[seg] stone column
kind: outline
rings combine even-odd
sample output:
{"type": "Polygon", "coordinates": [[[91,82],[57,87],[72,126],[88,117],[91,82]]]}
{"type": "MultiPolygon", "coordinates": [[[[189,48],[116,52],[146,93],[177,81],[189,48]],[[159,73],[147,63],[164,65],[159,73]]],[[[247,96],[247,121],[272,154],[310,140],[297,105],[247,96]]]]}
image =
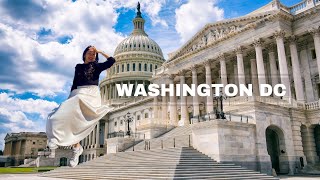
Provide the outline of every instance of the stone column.
{"type": "Polygon", "coordinates": [[[290,97],[291,99],[291,88],[289,80],[289,76],[287,62],[286,57],[284,43],[284,39],[285,33],[282,29],[281,31],[276,31],[274,34],[274,35],[276,39],[278,56],[281,82],[283,84],[286,86],[286,93],[284,97],[284,98],[288,100],[290,97]]]}
{"type": "Polygon", "coordinates": [[[251,65],[251,81],[253,88],[253,94],[254,96],[258,96],[260,95],[259,90],[259,85],[257,71],[256,59],[250,59],[251,65]]]}
{"type": "Polygon", "coordinates": [[[101,147],[100,146],[99,140],[100,138],[100,130],[99,132],[100,126],[100,120],[97,124],[96,129],[97,127],[96,132],[95,138],[96,142],[95,143],[97,148],[101,147]]]}
{"type": "Polygon", "coordinates": [[[238,72],[238,68],[236,64],[232,65],[234,66],[233,68],[234,70],[233,75],[234,77],[233,76],[234,80],[234,84],[238,86],[239,86],[238,72]]]}
{"type": "Polygon", "coordinates": [[[137,88],[138,83],[136,79],[135,82],[134,89],[134,93],[137,88]]]}
{"type": "MultiPolygon", "coordinates": [[[[104,130],[104,141],[103,142],[105,142],[105,139],[109,138],[108,137],[109,130],[109,126],[107,120],[105,120],[104,123],[105,123],[104,130]]],[[[106,143],[104,143],[104,144],[105,144],[106,143]]]]}
{"type": "Polygon", "coordinates": [[[220,54],[219,56],[220,64],[220,71],[221,75],[220,73],[221,79],[221,85],[222,83],[225,87],[228,83],[227,78],[227,72],[225,59],[224,54],[220,54]]]}
{"type": "MultiPolygon", "coordinates": [[[[121,88],[123,85],[123,81],[121,81],[121,88]]],[[[119,97],[121,96],[118,97],[120,98],[124,98],[124,96],[119,97]]],[[[124,95],[125,95],[125,94],[124,93],[124,95]]]]}
{"type": "Polygon", "coordinates": [[[310,32],[311,33],[312,33],[314,41],[315,50],[316,54],[316,57],[318,69],[318,73],[320,74],[320,25],[319,27],[311,29],[310,32]]]}
{"type": "Polygon", "coordinates": [[[182,92],[183,92],[182,90],[183,84],[187,84],[185,82],[185,75],[186,71],[185,70],[181,70],[180,72],[179,70],[180,82],[180,88],[181,86],[180,95],[181,113],[181,121],[185,124],[183,125],[188,125],[189,123],[189,117],[187,103],[187,96],[183,96],[182,92]]]}
{"type": "Polygon", "coordinates": [[[259,84],[266,84],[266,78],[264,66],[263,57],[261,41],[262,40],[259,39],[255,40],[253,44],[254,44],[255,47],[256,57],[257,71],[259,84]]]}
{"type": "Polygon", "coordinates": [[[275,48],[273,44],[270,44],[268,50],[270,52],[268,52],[270,67],[271,80],[273,88],[276,84],[279,84],[279,80],[277,68],[276,63],[275,54],[274,50],[275,48]]]}
{"type": "Polygon", "coordinates": [[[305,86],[306,98],[307,102],[313,102],[315,99],[313,91],[313,86],[311,78],[310,68],[309,64],[309,60],[307,52],[307,42],[306,42],[302,44],[300,54],[301,64],[303,69],[303,73],[305,86]]]}
{"type": "Polygon", "coordinates": [[[301,76],[300,64],[299,62],[297,49],[296,42],[296,38],[295,36],[291,36],[290,41],[290,50],[292,65],[293,76],[294,80],[295,92],[296,96],[296,100],[299,102],[305,102],[304,94],[303,90],[303,86],[301,76]]]}
{"type": "Polygon", "coordinates": [[[156,96],[152,99],[154,99],[153,102],[153,114],[154,122],[157,123],[158,123],[158,96],[156,96]]]}
{"type": "Polygon", "coordinates": [[[212,93],[213,94],[211,86],[212,82],[211,71],[210,61],[208,60],[204,62],[206,77],[206,84],[209,85],[210,89],[210,95],[206,97],[206,99],[207,103],[206,101],[207,106],[205,107],[207,107],[206,111],[207,113],[211,113],[214,114],[213,109],[213,97],[212,93]]]}
{"type": "Polygon", "coordinates": [[[167,95],[163,96],[162,97],[162,122],[163,120],[164,124],[167,124],[167,112],[168,114],[167,110],[168,112],[167,107],[167,95]]]}
{"type": "MultiPolygon", "coordinates": [[[[193,95],[193,117],[198,117],[200,113],[199,104],[199,98],[197,93],[196,92],[194,97],[193,95]]],[[[196,85],[194,86],[196,87],[198,86],[197,73],[196,66],[192,66],[191,68],[192,74],[192,84],[196,85]]]]}
{"type": "MultiPolygon", "coordinates": [[[[177,99],[175,94],[176,92],[175,93],[175,89],[174,87],[173,94],[174,92],[173,96],[170,96],[170,93],[169,96],[170,103],[169,103],[170,119],[171,125],[175,125],[176,126],[178,122],[177,121],[178,117],[177,119],[177,99]]],[[[169,80],[170,78],[170,84],[174,84],[174,75],[170,75],[169,80]]]]}
{"type": "Polygon", "coordinates": [[[319,162],[319,157],[317,156],[315,140],[314,135],[314,128],[312,128],[309,126],[304,126],[307,128],[302,128],[301,131],[302,138],[303,144],[303,150],[306,157],[308,163],[315,164],[318,160],[319,162]]]}
{"type": "Polygon", "coordinates": [[[93,132],[91,131],[89,135],[89,141],[88,144],[90,148],[92,144],[92,136],[93,132]]]}
{"type": "Polygon", "coordinates": [[[240,46],[235,49],[235,50],[237,58],[237,63],[238,77],[238,81],[240,87],[240,84],[246,84],[245,81],[245,74],[243,60],[243,56],[242,47],[240,46]]]}

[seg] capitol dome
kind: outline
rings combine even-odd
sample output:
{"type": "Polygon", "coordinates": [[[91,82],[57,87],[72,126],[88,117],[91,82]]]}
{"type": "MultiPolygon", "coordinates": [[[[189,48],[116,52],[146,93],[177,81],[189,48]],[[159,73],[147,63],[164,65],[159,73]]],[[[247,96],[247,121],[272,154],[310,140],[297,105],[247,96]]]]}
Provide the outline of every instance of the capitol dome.
{"type": "Polygon", "coordinates": [[[163,54],[161,49],[157,43],[146,35],[147,34],[139,33],[134,33],[132,34],[121,42],[117,47],[114,54],[116,56],[122,53],[130,52],[132,51],[136,51],[152,53],[156,54],[162,57],[163,57],[163,54]]]}
{"type": "Polygon", "coordinates": [[[128,84],[126,85],[133,84],[133,93],[138,88],[138,84],[142,84],[146,88],[150,85],[152,76],[155,72],[165,61],[162,51],[158,44],[155,41],[148,37],[147,33],[144,30],[144,26],[145,20],[141,17],[140,6],[138,2],[136,17],[132,20],[134,27],[132,33],[119,44],[115,50],[114,57],[116,60],[112,67],[106,70],[106,77],[101,80],[99,85],[102,98],[104,104],[113,104],[113,105],[126,103],[127,102],[134,101],[135,97],[134,95],[126,96],[120,96],[116,88],[116,84],[121,84],[119,85],[128,84]]]}

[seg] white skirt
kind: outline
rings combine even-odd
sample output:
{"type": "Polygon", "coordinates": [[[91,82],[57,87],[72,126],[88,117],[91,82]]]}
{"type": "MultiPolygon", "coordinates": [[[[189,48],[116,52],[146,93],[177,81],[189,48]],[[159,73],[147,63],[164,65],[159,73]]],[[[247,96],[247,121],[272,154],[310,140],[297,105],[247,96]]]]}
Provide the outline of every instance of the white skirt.
{"type": "Polygon", "coordinates": [[[79,142],[89,135],[93,130],[101,118],[114,108],[110,106],[101,104],[101,97],[99,87],[95,85],[88,85],[86,86],[79,86],[71,92],[67,100],[60,104],[60,106],[56,108],[48,115],[46,127],[46,132],[49,143],[53,143],[59,146],[69,146],[75,144],[79,142]]]}

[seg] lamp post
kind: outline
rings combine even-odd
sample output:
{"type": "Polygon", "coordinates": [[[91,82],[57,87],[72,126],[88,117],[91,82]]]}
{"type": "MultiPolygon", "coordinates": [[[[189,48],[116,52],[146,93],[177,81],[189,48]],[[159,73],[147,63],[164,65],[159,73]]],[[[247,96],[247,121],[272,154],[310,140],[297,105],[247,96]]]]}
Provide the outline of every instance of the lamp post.
{"type": "Polygon", "coordinates": [[[129,112],[124,116],[125,118],[125,120],[128,124],[128,130],[126,135],[130,136],[131,135],[130,128],[130,122],[134,121],[133,120],[133,117],[132,117],[130,112],[129,112]]]}
{"type": "Polygon", "coordinates": [[[219,103],[220,101],[220,113],[217,109],[216,112],[216,118],[222,119],[226,119],[225,114],[223,111],[223,100],[228,98],[227,97],[227,96],[222,93],[222,92],[221,90],[219,96],[215,96],[214,94],[214,99],[217,100],[217,108],[218,110],[219,103]]]}

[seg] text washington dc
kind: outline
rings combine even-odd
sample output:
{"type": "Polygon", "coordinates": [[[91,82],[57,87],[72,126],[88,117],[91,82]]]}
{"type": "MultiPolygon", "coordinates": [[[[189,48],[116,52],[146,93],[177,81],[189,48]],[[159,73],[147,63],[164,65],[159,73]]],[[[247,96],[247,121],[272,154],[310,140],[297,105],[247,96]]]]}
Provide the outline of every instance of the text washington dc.
{"type": "MultiPolygon", "coordinates": [[[[228,84],[224,86],[223,84],[212,84],[211,87],[207,84],[201,84],[196,87],[195,84],[187,85],[189,84],[183,84],[181,87],[181,84],[170,84],[167,88],[165,84],[158,85],[160,84],[150,84],[147,88],[147,92],[144,84],[138,84],[134,91],[134,84],[116,84],[117,91],[119,96],[160,96],[166,96],[166,93],[169,93],[169,96],[196,96],[196,92],[198,96],[210,96],[212,90],[214,96],[219,96],[223,94],[227,96],[235,96],[238,94],[241,96],[253,96],[253,88],[252,84],[239,84],[239,87],[235,84],[228,84]]],[[[286,95],[286,88],[284,84],[277,84],[273,87],[268,84],[259,84],[259,92],[260,96],[268,96],[272,95],[280,97],[286,95]]]]}

